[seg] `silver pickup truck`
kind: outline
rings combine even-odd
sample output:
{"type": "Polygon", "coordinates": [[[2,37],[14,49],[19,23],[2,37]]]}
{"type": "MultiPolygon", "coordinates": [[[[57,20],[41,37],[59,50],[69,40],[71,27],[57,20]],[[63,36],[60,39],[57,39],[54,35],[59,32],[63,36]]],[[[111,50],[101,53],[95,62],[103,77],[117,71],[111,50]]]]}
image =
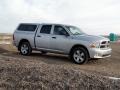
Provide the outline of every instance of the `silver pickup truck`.
{"type": "Polygon", "coordinates": [[[13,36],[13,42],[14,44],[18,49],[22,55],[30,55],[33,49],[34,50],[41,51],[42,54],[46,54],[48,52],[55,53],[59,53],[69,55],[69,56],[75,63],[80,64],[86,63],[89,59],[93,58],[97,59],[109,57],[111,56],[111,52],[112,50],[110,47],[110,43],[109,39],[100,36],[96,36],[88,35],[81,31],[78,27],[69,25],[57,24],[45,24],[27,23],[21,23],[17,28],[14,33],[13,36]]]}

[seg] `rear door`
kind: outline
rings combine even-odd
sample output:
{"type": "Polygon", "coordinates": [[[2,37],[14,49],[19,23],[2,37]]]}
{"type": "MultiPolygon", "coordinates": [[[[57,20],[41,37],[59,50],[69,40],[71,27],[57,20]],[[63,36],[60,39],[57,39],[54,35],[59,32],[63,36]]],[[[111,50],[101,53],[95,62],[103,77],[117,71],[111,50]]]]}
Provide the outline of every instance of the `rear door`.
{"type": "Polygon", "coordinates": [[[50,39],[51,35],[52,25],[41,25],[38,31],[37,32],[35,40],[36,44],[36,48],[39,49],[49,49],[50,47],[49,48],[50,43],[50,39]]]}

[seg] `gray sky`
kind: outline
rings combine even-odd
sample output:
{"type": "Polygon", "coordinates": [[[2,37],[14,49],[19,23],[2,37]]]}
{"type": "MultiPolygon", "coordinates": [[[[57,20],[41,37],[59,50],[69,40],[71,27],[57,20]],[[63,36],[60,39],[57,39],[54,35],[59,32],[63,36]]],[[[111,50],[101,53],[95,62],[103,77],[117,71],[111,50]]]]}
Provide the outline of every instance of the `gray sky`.
{"type": "Polygon", "coordinates": [[[0,3],[0,33],[13,33],[17,25],[22,22],[41,23],[63,23],[68,24],[75,25],[79,27],[85,32],[89,34],[97,35],[104,34],[108,34],[111,32],[115,33],[120,34],[120,0],[1,0],[0,3]]]}

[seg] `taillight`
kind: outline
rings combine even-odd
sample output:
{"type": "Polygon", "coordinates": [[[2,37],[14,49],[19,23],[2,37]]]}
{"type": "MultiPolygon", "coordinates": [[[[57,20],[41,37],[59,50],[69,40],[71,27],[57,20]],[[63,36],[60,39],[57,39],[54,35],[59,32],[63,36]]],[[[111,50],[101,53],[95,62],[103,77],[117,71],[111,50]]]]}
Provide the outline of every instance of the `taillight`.
{"type": "Polygon", "coordinates": [[[15,38],[14,37],[14,33],[13,36],[13,42],[15,38]]]}

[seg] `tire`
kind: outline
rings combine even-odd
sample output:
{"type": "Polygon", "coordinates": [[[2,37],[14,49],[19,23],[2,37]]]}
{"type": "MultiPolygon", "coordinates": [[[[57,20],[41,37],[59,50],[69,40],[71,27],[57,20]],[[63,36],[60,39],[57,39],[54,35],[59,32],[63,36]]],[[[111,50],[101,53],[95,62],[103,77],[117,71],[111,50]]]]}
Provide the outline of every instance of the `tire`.
{"type": "Polygon", "coordinates": [[[30,46],[29,42],[22,42],[20,46],[20,53],[21,55],[25,55],[26,56],[31,54],[32,50],[31,46],[30,46]]]}
{"type": "Polygon", "coordinates": [[[43,55],[48,53],[45,51],[41,51],[42,56],[43,55]]]}
{"type": "Polygon", "coordinates": [[[77,47],[73,49],[70,55],[70,58],[77,64],[83,64],[88,62],[89,57],[88,53],[85,48],[81,47],[77,47]]]}

